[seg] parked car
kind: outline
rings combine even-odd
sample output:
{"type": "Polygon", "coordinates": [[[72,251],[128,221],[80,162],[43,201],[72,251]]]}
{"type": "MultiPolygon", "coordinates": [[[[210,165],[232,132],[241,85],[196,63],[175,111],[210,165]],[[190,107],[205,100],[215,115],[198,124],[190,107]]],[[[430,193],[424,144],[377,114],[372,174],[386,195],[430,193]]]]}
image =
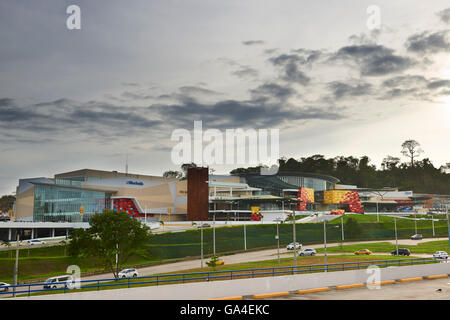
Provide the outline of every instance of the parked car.
{"type": "Polygon", "coordinates": [[[138,275],[138,274],[137,270],[133,268],[128,268],[130,269],[125,269],[119,272],[118,275],[119,278],[124,278],[137,277],[138,275]]]}
{"type": "Polygon", "coordinates": [[[7,292],[9,291],[10,284],[4,282],[0,282],[0,291],[7,292]]]}
{"type": "Polygon", "coordinates": [[[72,276],[68,275],[64,276],[62,276],[52,277],[46,280],[44,285],[43,288],[46,289],[55,289],[60,288],[73,289],[75,286],[75,282],[72,276]]]}
{"type": "Polygon", "coordinates": [[[422,240],[422,234],[416,234],[412,236],[411,235],[411,240],[422,240]]]}
{"type": "Polygon", "coordinates": [[[45,244],[46,242],[36,239],[32,239],[34,240],[28,240],[27,243],[29,245],[38,245],[45,244]]]}
{"type": "Polygon", "coordinates": [[[303,249],[301,252],[300,251],[298,255],[301,256],[315,256],[313,255],[317,254],[316,250],[311,248],[307,248],[303,249]]]}
{"type": "Polygon", "coordinates": [[[356,255],[369,255],[373,253],[370,250],[366,249],[361,249],[353,253],[356,255]]]}
{"type": "MultiPolygon", "coordinates": [[[[287,245],[286,249],[289,250],[294,250],[294,243],[291,243],[287,245]]],[[[301,249],[302,247],[302,245],[300,243],[296,242],[295,244],[295,248],[297,249],[301,249]]]]}
{"type": "Polygon", "coordinates": [[[411,252],[410,251],[409,249],[403,248],[399,248],[397,253],[397,250],[392,251],[391,254],[394,255],[400,255],[398,256],[402,255],[409,256],[411,252]]]}
{"type": "Polygon", "coordinates": [[[438,251],[433,254],[433,258],[438,259],[448,259],[448,253],[444,251],[438,251]]]}
{"type": "Polygon", "coordinates": [[[211,227],[211,225],[207,223],[202,223],[204,224],[198,225],[198,228],[207,228],[211,227]]]}

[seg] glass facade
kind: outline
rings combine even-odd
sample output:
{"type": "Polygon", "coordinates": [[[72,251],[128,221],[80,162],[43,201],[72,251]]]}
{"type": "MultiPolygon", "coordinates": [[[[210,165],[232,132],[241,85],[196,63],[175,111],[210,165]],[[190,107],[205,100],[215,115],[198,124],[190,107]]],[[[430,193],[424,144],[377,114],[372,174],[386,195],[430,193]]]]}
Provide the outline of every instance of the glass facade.
{"type": "Polygon", "coordinates": [[[75,222],[88,222],[91,216],[97,213],[101,213],[105,209],[110,209],[110,193],[92,190],[79,189],[54,185],[35,185],[34,196],[34,205],[33,220],[43,222],[56,222],[60,221],[75,222]],[[84,214],[80,214],[80,210],[84,210],[84,214]]]}
{"type": "Polygon", "coordinates": [[[331,189],[332,185],[331,183],[325,180],[317,178],[306,177],[296,176],[279,176],[280,179],[285,182],[295,186],[298,187],[302,187],[314,189],[316,191],[323,191],[329,189],[331,189]]]}

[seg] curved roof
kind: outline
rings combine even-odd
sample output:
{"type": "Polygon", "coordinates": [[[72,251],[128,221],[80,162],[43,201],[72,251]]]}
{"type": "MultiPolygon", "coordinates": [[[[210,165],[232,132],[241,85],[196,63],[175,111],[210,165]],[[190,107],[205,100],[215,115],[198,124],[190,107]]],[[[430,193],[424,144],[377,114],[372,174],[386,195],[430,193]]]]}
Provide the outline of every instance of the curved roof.
{"type": "MultiPolygon", "coordinates": [[[[290,172],[286,171],[284,172],[279,172],[275,175],[271,175],[274,176],[289,176],[304,177],[321,179],[335,184],[339,182],[340,181],[339,179],[332,176],[321,174],[314,173],[298,172],[290,172]]],[[[252,177],[261,176],[260,174],[250,173],[240,173],[239,176],[248,177],[252,177]]]]}

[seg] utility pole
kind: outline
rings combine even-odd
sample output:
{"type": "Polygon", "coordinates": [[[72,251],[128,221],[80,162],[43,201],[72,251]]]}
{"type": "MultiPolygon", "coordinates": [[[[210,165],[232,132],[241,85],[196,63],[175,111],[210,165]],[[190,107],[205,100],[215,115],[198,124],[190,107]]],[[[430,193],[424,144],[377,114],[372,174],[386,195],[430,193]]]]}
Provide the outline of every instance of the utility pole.
{"type": "MultiPolygon", "coordinates": [[[[327,220],[325,218],[324,221],[324,261],[326,266],[327,264],[327,258],[326,241],[326,224],[327,220]]],[[[327,270],[326,268],[325,272],[327,272],[327,270]]],[[[327,265],[326,267],[327,269],[327,265]]]]}
{"type": "Polygon", "coordinates": [[[216,253],[215,237],[215,213],[214,211],[213,220],[213,255],[217,254],[216,253]]]}
{"type": "Polygon", "coordinates": [[[396,217],[394,217],[394,224],[395,230],[396,246],[396,255],[398,255],[398,243],[397,230],[396,217]]]}
{"type": "Polygon", "coordinates": [[[450,246],[450,225],[448,213],[448,206],[446,206],[446,216],[447,222],[448,232],[449,244],[449,248],[450,246]]]}
{"type": "Polygon", "coordinates": [[[342,231],[341,229],[342,235],[342,242],[344,242],[344,223],[343,221],[345,213],[344,215],[343,213],[341,220],[341,227],[342,231]]]}
{"type": "Polygon", "coordinates": [[[201,223],[200,231],[201,229],[201,268],[203,268],[203,220],[201,223]]]}
{"type": "Polygon", "coordinates": [[[247,247],[246,234],[246,224],[244,220],[244,229],[243,227],[244,231],[244,250],[247,251],[247,247]]]}
{"type": "Polygon", "coordinates": [[[417,234],[417,225],[416,212],[414,212],[414,216],[415,230],[415,234],[417,234]]]}
{"type": "Polygon", "coordinates": [[[276,219],[277,232],[276,234],[277,246],[277,250],[278,262],[280,265],[280,250],[279,233],[279,219],[276,219]]]}
{"type": "Polygon", "coordinates": [[[432,223],[432,227],[433,237],[435,237],[435,232],[434,223],[434,219],[433,218],[431,219],[432,223]]]}
{"type": "Polygon", "coordinates": [[[116,278],[118,275],[118,242],[116,242],[116,254],[115,258],[116,270],[116,278]]]}
{"type": "Polygon", "coordinates": [[[293,217],[293,236],[294,254],[294,267],[298,266],[297,265],[297,256],[296,239],[296,228],[295,230],[296,225],[295,212],[295,208],[294,208],[292,213],[293,217]]]}
{"type": "Polygon", "coordinates": [[[16,287],[18,284],[18,266],[19,248],[19,231],[20,230],[16,229],[17,236],[16,237],[16,256],[14,270],[14,284],[13,293],[13,297],[16,297],[16,287]]]}

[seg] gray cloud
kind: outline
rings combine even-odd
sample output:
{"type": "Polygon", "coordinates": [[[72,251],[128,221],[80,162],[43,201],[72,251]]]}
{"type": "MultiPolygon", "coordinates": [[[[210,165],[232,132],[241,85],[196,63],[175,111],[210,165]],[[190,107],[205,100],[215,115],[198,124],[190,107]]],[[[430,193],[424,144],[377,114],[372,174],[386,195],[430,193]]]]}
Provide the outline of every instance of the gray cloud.
{"type": "Polygon", "coordinates": [[[421,75],[405,75],[403,76],[398,76],[384,80],[380,87],[379,92],[380,94],[379,99],[386,100],[386,99],[405,98],[419,99],[425,101],[431,101],[435,98],[445,94],[444,90],[450,88],[450,80],[444,79],[438,79],[434,78],[428,79],[421,75]]]}
{"type": "Polygon", "coordinates": [[[355,84],[351,83],[347,83],[340,81],[335,81],[328,84],[328,86],[332,91],[335,98],[339,100],[343,98],[348,97],[362,96],[370,94],[372,90],[372,85],[368,83],[359,83],[355,84]]]}
{"type": "Polygon", "coordinates": [[[437,14],[444,23],[450,23],[450,8],[447,8],[437,13],[437,14]]]}
{"type": "Polygon", "coordinates": [[[261,40],[249,40],[247,41],[242,41],[242,44],[249,46],[250,45],[261,45],[265,44],[265,41],[261,40]]]}
{"type": "Polygon", "coordinates": [[[450,51],[450,30],[445,30],[432,33],[428,32],[428,31],[418,34],[409,37],[406,43],[407,50],[418,54],[423,55],[429,53],[446,52],[450,51]]]}
{"type": "Polygon", "coordinates": [[[311,79],[311,78],[304,73],[304,72],[299,69],[299,66],[307,64],[307,59],[299,55],[295,54],[282,54],[278,56],[270,58],[269,60],[273,65],[277,66],[282,67],[282,74],[281,78],[286,81],[300,84],[304,86],[308,85],[311,79]]]}
{"type": "Polygon", "coordinates": [[[272,97],[280,101],[284,101],[296,94],[296,91],[290,87],[279,85],[275,83],[266,83],[250,91],[253,97],[257,99],[262,97],[263,98],[268,98],[272,97]]]}
{"type": "Polygon", "coordinates": [[[357,65],[360,69],[361,75],[368,76],[381,76],[393,73],[401,72],[416,64],[411,58],[395,55],[393,50],[382,45],[370,44],[365,45],[353,45],[340,48],[330,59],[330,61],[339,60],[348,61],[357,65]]]}
{"type": "Polygon", "coordinates": [[[258,77],[259,73],[257,70],[248,66],[241,66],[241,68],[237,70],[232,72],[232,74],[240,78],[254,78],[258,77]]]}

